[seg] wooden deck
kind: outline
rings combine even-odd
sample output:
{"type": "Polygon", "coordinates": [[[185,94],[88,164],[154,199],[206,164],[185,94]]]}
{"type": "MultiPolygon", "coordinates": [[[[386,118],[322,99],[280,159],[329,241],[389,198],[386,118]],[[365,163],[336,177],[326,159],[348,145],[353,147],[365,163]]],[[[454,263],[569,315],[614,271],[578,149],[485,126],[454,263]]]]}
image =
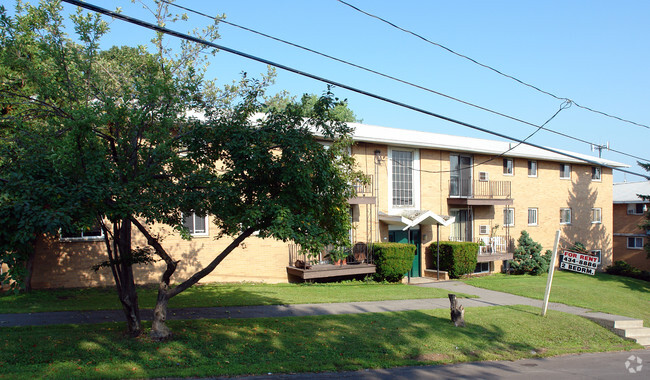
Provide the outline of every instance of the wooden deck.
{"type": "Polygon", "coordinates": [[[376,266],[372,264],[361,263],[359,264],[336,265],[330,264],[321,264],[312,266],[311,269],[304,269],[293,266],[287,266],[287,273],[305,280],[327,278],[345,276],[350,276],[368,274],[374,274],[376,271],[376,266]]]}
{"type": "Polygon", "coordinates": [[[511,252],[495,252],[493,253],[489,253],[479,254],[477,257],[477,262],[489,262],[497,260],[512,260],[513,258],[513,253],[511,252]]]}

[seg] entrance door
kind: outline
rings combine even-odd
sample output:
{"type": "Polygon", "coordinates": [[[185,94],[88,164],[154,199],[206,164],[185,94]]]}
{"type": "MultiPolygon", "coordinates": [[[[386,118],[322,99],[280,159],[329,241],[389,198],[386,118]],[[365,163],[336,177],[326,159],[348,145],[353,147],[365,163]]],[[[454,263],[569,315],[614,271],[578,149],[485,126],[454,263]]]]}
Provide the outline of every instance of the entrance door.
{"type": "Polygon", "coordinates": [[[404,231],[399,230],[389,231],[389,241],[392,242],[403,243],[407,243],[414,244],[416,247],[415,256],[413,260],[412,268],[408,273],[410,277],[420,277],[421,250],[420,247],[421,243],[420,234],[420,229],[416,230],[404,231]]]}
{"type": "Polygon", "coordinates": [[[455,217],[455,220],[451,227],[451,233],[450,240],[463,242],[464,241],[472,241],[472,229],[471,214],[471,210],[463,209],[458,209],[456,210],[450,210],[450,214],[455,217]]]}

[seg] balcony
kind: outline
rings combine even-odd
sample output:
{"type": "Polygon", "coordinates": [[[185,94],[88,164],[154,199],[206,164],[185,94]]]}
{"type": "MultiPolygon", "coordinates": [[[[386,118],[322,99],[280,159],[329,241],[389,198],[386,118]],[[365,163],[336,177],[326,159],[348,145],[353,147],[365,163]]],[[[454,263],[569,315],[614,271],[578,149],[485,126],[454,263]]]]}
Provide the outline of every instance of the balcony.
{"type": "Polygon", "coordinates": [[[348,204],[376,204],[376,197],[374,193],[374,185],[373,177],[370,174],[368,183],[357,182],[352,185],[355,191],[356,196],[348,199],[348,204]]]}
{"type": "MultiPolygon", "coordinates": [[[[486,236],[477,238],[475,242],[479,244],[477,255],[477,262],[489,262],[499,260],[513,260],[514,244],[514,240],[507,236],[496,236],[488,237],[486,236]]],[[[453,236],[450,236],[448,241],[464,241],[453,236]]]]}
{"type": "Polygon", "coordinates": [[[287,273],[300,279],[305,280],[313,280],[333,278],[347,278],[372,274],[376,273],[372,252],[372,244],[359,242],[352,247],[348,249],[347,256],[341,258],[332,253],[338,247],[330,246],[326,248],[316,256],[309,255],[301,251],[299,246],[295,245],[289,245],[289,264],[287,267],[287,273]]]}
{"type": "Polygon", "coordinates": [[[452,178],[449,182],[449,194],[448,205],[467,206],[496,205],[512,205],[513,201],[511,194],[511,181],[479,181],[465,180],[456,178],[452,178]]]}

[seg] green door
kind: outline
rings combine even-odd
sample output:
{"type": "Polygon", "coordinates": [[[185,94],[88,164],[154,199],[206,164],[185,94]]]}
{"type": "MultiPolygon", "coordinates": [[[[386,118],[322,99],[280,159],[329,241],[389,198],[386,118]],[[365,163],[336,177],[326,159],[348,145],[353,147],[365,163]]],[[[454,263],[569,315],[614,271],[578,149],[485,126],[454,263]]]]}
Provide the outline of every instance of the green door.
{"type": "Polygon", "coordinates": [[[421,258],[420,245],[421,241],[420,236],[420,230],[414,230],[406,231],[397,230],[393,231],[389,231],[389,242],[406,243],[416,244],[416,251],[411,270],[408,273],[410,277],[420,277],[420,266],[421,258]]]}

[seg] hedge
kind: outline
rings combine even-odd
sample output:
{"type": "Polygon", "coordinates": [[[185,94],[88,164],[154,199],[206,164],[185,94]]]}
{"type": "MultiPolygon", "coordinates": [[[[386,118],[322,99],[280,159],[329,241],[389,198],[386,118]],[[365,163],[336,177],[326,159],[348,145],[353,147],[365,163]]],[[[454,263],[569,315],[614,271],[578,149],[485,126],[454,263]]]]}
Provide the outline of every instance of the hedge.
{"type": "Polygon", "coordinates": [[[622,260],[614,262],[614,265],[611,265],[606,268],[606,273],[616,275],[629,277],[647,281],[650,281],[650,272],[636,268],[622,260]]]}
{"type": "MultiPolygon", "coordinates": [[[[476,267],[479,246],[478,243],[468,242],[450,242],[444,241],[439,243],[440,247],[440,270],[447,271],[451,278],[459,278],[466,274],[473,273],[476,267]]],[[[434,243],[429,246],[429,251],[433,256],[433,266],[436,267],[437,243],[434,243]]]]}
{"type": "Polygon", "coordinates": [[[376,266],[376,270],[375,279],[378,281],[399,282],[411,268],[415,254],[416,246],[412,244],[396,243],[374,243],[373,248],[374,262],[376,266]]]}

